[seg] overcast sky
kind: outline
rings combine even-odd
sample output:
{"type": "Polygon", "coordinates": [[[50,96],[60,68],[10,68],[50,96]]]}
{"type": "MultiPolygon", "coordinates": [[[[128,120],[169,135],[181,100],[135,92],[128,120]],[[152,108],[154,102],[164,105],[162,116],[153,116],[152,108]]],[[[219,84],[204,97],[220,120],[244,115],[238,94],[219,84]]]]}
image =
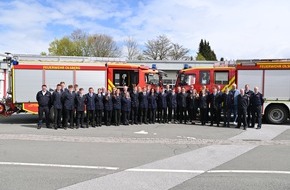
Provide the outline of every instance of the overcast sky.
{"type": "Polygon", "coordinates": [[[0,53],[7,51],[14,53],[25,53],[38,54],[43,51],[48,52],[49,43],[56,38],[60,38],[77,29],[90,33],[104,33],[113,36],[120,46],[128,36],[135,38],[142,45],[148,40],[163,34],[167,35],[173,42],[177,42],[190,49],[192,55],[197,51],[199,42],[202,38],[208,40],[219,58],[224,57],[228,59],[265,58],[290,58],[290,0],[145,0],[83,0],[19,0],[12,1],[0,0],[0,53]]]}

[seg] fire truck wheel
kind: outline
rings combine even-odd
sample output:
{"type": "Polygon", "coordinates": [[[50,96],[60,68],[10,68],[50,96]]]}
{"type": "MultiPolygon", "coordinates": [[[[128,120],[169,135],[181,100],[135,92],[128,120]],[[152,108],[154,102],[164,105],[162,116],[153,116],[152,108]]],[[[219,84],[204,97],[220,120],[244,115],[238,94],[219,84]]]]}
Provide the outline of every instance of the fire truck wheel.
{"type": "Polygon", "coordinates": [[[5,105],[2,103],[0,103],[0,114],[3,114],[5,111],[5,105]]]}
{"type": "Polygon", "coordinates": [[[53,106],[50,110],[49,115],[51,121],[54,121],[54,110],[53,106]]]}
{"type": "Polygon", "coordinates": [[[267,123],[276,124],[282,124],[286,122],[288,115],[288,111],[283,105],[279,105],[275,104],[277,105],[270,105],[269,109],[268,107],[265,115],[267,123]]]}

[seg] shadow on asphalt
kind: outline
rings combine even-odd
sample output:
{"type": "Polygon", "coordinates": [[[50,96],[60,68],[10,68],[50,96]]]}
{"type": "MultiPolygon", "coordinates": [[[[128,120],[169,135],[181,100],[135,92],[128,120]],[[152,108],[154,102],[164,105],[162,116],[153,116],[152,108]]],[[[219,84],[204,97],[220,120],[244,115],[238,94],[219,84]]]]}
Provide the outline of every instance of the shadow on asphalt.
{"type": "Polygon", "coordinates": [[[27,114],[14,114],[8,117],[0,117],[0,125],[1,123],[4,124],[36,124],[38,119],[38,116],[37,115],[27,114]]]}

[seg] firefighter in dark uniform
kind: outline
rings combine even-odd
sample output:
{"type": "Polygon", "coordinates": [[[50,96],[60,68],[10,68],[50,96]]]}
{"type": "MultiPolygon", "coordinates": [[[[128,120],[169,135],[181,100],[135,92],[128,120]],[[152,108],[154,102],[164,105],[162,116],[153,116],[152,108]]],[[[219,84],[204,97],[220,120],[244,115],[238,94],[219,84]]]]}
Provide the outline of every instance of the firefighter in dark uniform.
{"type": "Polygon", "coordinates": [[[104,98],[104,113],[106,126],[110,126],[111,124],[112,112],[113,108],[113,104],[112,100],[111,91],[109,90],[108,89],[104,98]]]}
{"type": "Polygon", "coordinates": [[[157,106],[156,110],[157,108],[157,115],[156,113],[157,122],[161,123],[162,117],[162,101],[160,87],[158,87],[160,86],[156,87],[156,91],[155,93],[157,106]]]}
{"type": "Polygon", "coordinates": [[[87,117],[86,115],[87,122],[86,126],[88,129],[89,125],[89,124],[93,127],[95,127],[95,112],[96,104],[95,106],[96,100],[96,93],[95,95],[94,90],[91,86],[89,89],[89,91],[86,95],[86,105],[87,117]]]}
{"type": "Polygon", "coordinates": [[[64,107],[64,116],[63,118],[64,122],[63,127],[64,125],[64,129],[67,129],[68,123],[69,120],[70,124],[70,128],[74,129],[74,118],[75,100],[75,93],[73,91],[73,87],[74,86],[70,85],[68,86],[68,90],[63,93],[62,96],[62,100],[64,107]]]}
{"type": "Polygon", "coordinates": [[[160,92],[158,100],[160,103],[161,109],[160,122],[158,123],[167,123],[167,92],[166,94],[165,89],[163,89],[161,93],[160,92]]]}
{"type": "Polygon", "coordinates": [[[62,95],[61,86],[60,84],[57,84],[56,90],[53,92],[52,97],[52,103],[54,111],[54,129],[60,128],[61,124],[62,114],[63,105],[61,99],[62,95]]]}
{"type": "Polygon", "coordinates": [[[247,121],[247,111],[249,103],[249,97],[246,93],[245,95],[244,89],[240,89],[240,94],[238,96],[238,124],[236,128],[240,128],[241,126],[241,122],[243,122],[243,129],[246,130],[248,126],[247,121]]]}
{"type": "MultiPolygon", "coordinates": [[[[251,126],[252,116],[252,106],[250,101],[247,111],[247,121],[248,127],[253,127],[251,126]]],[[[250,97],[251,97],[254,92],[252,90],[251,91],[249,86],[247,83],[245,86],[245,94],[247,94],[249,98],[250,97]]]]}
{"type": "Polygon", "coordinates": [[[179,96],[178,102],[177,102],[179,106],[179,122],[182,123],[186,124],[187,120],[187,94],[184,87],[183,87],[181,92],[179,96]]]}
{"type": "Polygon", "coordinates": [[[264,102],[264,100],[263,96],[259,91],[258,87],[255,87],[254,90],[254,92],[251,97],[250,100],[252,107],[252,126],[254,129],[255,125],[256,119],[258,120],[258,124],[257,129],[261,129],[262,121],[262,117],[261,113],[262,109],[262,106],[264,102]]]}
{"type": "Polygon", "coordinates": [[[134,124],[138,124],[139,103],[139,94],[137,90],[137,87],[134,87],[133,92],[131,94],[131,122],[132,126],[134,124]]]}
{"type": "Polygon", "coordinates": [[[121,102],[122,102],[121,108],[122,110],[123,124],[125,125],[129,125],[130,114],[131,108],[131,100],[130,93],[128,92],[126,92],[122,98],[121,102]]]}
{"type": "Polygon", "coordinates": [[[208,102],[208,95],[205,89],[201,91],[199,96],[199,100],[200,116],[200,120],[202,125],[205,125],[207,120],[207,116],[208,102]]]}
{"type": "Polygon", "coordinates": [[[142,92],[139,93],[139,101],[140,107],[139,105],[140,111],[140,123],[141,125],[144,121],[145,124],[148,124],[147,120],[148,104],[148,93],[146,87],[144,87],[142,92]]]}
{"type": "Polygon", "coordinates": [[[36,98],[36,99],[38,103],[38,124],[37,129],[40,129],[42,126],[43,117],[43,113],[45,113],[46,127],[49,128],[50,128],[50,124],[49,111],[51,106],[52,100],[52,96],[50,92],[48,90],[47,92],[47,87],[46,85],[42,85],[42,90],[37,93],[36,98]]]}
{"type": "Polygon", "coordinates": [[[120,93],[120,89],[117,89],[114,95],[113,96],[113,101],[114,121],[115,126],[119,126],[121,122],[121,98],[122,98],[120,93]]]}
{"type": "Polygon", "coordinates": [[[177,113],[177,98],[176,100],[177,94],[176,96],[175,90],[171,90],[173,91],[169,92],[168,96],[167,100],[168,98],[168,119],[169,123],[174,122],[172,123],[177,123],[177,117],[176,119],[177,113]]]}
{"type": "Polygon", "coordinates": [[[181,117],[181,105],[178,103],[180,103],[181,93],[182,95],[182,90],[180,86],[178,87],[177,88],[176,96],[177,106],[177,110],[176,115],[178,123],[181,117]]]}
{"type": "Polygon", "coordinates": [[[224,118],[224,127],[230,127],[229,123],[231,118],[231,109],[233,105],[233,96],[231,92],[230,92],[228,88],[226,88],[224,93],[222,95],[222,107],[224,118]]]}
{"type": "Polygon", "coordinates": [[[104,97],[102,93],[102,89],[100,87],[98,90],[98,94],[97,92],[95,101],[96,109],[96,125],[97,127],[101,127],[102,125],[103,112],[104,108],[104,97]]]}
{"type": "Polygon", "coordinates": [[[192,90],[189,90],[187,98],[187,103],[188,117],[189,121],[193,124],[195,124],[196,116],[196,111],[198,106],[197,105],[198,102],[197,101],[199,95],[197,93],[195,89],[190,89],[192,90]]]}
{"type": "Polygon", "coordinates": [[[217,127],[219,127],[221,112],[221,106],[222,98],[220,93],[217,93],[217,89],[215,86],[213,89],[213,94],[212,92],[209,96],[210,109],[211,121],[211,126],[213,126],[214,121],[217,125],[217,127]]]}
{"type": "Polygon", "coordinates": [[[150,124],[154,124],[156,119],[156,113],[157,103],[156,101],[157,97],[155,93],[154,89],[151,89],[151,91],[148,97],[148,101],[149,117],[149,122],[150,124]]]}
{"type": "Polygon", "coordinates": [[[86,97],[84,93],[84,89],[82,88],[80,88],[76,95],[75,101],[76,113],[76,128],[78,129],[79,127],[84,128],[84,123],[85,111],[85,107],[86,97]]]}

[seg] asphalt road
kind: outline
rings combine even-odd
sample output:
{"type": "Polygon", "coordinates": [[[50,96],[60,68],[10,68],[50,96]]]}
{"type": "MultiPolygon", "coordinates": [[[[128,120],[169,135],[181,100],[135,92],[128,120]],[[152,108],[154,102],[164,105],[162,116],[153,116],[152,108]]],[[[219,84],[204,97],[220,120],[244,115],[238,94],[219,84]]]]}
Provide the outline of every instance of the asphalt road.
{"type": "Polygon", "coordinates": [[[270,125],[264,124],[261,130],[251,129],[245,131],[240,129],[194,125],[186,125],[166,124],[108,127],[81,129],[56,130],[44,128],[36,130],[36,116],[23,114],[5,118],[0,118],[0,189],[7,190],[22,189],[26,190],[51,189],[111,189],[138,190],[143,189],[154,190],[171,189],[175,190],[186,189],[238,189],[270,190],[290,189],[290,125],[270,125]]]}

